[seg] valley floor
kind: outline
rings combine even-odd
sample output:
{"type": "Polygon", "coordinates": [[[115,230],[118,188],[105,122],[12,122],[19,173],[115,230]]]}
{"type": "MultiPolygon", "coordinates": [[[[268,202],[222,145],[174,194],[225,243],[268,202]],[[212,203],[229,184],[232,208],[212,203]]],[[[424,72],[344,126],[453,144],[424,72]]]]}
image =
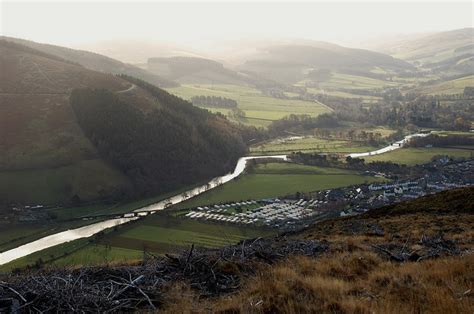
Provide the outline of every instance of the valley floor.
{"type": "MultiPolygon", "coordinates": [[[[359,216],[329,220],[311,227],[303,232],[264,240],[256,239],[218,250],[191,249],[178,254],[159,257],[150,256],[143,262],[119,266],[66,269],[56,268],[24,273],[1,278],[0,293],[20,304],[27,303],[26,308],[44,309],[54,303],[56,309],[78,308],[100,310],[114,308],[118,310],[144,309],[188,313],[199,311],[222,313],[414,313],[472,313],[474,306],[472,288],[474,269],[474,206],[474,187],[448,191],[415,200],[373,210],[359,216]],[[30,280],[33,276],[42,280],[30,280]]],[[[14,301],[0,302],[0,309],[8,309],[14,301]]]]}

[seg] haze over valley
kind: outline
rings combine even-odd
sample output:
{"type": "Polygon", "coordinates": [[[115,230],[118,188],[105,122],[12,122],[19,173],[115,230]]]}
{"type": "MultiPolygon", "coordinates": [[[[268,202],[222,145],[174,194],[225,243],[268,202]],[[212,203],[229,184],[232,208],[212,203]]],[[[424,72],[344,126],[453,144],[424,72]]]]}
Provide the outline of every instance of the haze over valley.
{"type": "Polygon", "coordinates": [[[235,312],[410,313],[472,313],[474,206],[474,33],[471,2],[274,2],[69,2],[55,3],[2,1],[0,9],[0,312],[97,311],[235,312]]]}

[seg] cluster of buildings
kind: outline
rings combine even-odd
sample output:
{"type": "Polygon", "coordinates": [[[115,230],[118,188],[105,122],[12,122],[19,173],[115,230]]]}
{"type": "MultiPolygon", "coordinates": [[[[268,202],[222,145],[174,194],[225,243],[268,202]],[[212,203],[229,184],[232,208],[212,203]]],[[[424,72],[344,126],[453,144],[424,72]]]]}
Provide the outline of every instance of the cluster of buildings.
{"type": "Polygon", "coordinates": [[[232,203],[226,204],[217,204],[210,207],[209,206],[197,207],[197,210],[201,211],[204,210],[208,211],[211,210],[215,210],[218,212],[222,212],[232,208],[246,206],[254,205],[257,204],[257,201],[252,200],[250,201],[245,201],[232,203]]]}
{"type": "Polygon", "coordinates": [[[290,225],[298,220],[310,217],[316,213],[313,209],[309,208],[310,202],[303,199],[297,200],[264,199],[259,201],[254,200],[227,204],[222,204],[210,206],[198,207],[183,216],[192,219],[206,220],[242,224],[264,225],[277,227],[286,224],[290,225]]]}
{"type": "Polygon", "coordinates": [[[251,224],[262,226],[276,227],[283,231],[292,230],[308,224],[310,222],[322,218],[353,215],[365,212],[370,209],[420,197],[426,195],[449,189],[465,187],[474,184],[474,160],[440,165],[435,163],[425,165],[428,169],[423,176],[394,181],[360,185],[320,191],[307,194],[303,198],[293,199],[267,199],[199,207],[189,212],[185,216],[192,219],[199,219],[242,224],[251,224]]]}
{"type": "Polygon", "coordinates": [[[10,213],[7,213],[1,216],[6,221],[15,221],[27,223],[28,222],[35,222],[42,221],[50,219],[49,215],[44,211],[45,207],[46,206],[38,204],[36,205],[23,205],[25,206],[19,205],[13,206],[10,213]]]}
{"type": "Polygon", "coordinates": [[[369,209],[383,206],[407,200],[413,199],[445,190],[466,187],[474,184],[474,160],[448,164],[436,162],[423,166],[430,170],[425,175],[412,179],[401,180],[394,182],[386,183],[372,184],[366,187],[362,186],[361,192],[358,196],[358,200],[348,199],[348,204],[347,208],[340,212],[341,216],[351,215],[366,211],[369,209]]]}

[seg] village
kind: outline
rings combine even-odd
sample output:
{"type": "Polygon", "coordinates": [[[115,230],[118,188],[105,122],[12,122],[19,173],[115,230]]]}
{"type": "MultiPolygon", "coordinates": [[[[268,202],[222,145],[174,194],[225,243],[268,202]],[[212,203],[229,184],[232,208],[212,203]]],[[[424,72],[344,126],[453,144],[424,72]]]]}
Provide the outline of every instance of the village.
{"type": "Polygon", "coordinates": [[[187,210],[182,216],[188,219],[203,220],[224,223],[262,226],[276,228],[281,232],[298,230],[307,226],[315,221],[333,217],[356,215],[372,209],[424,196],[445,190],[464,187],[474,184],[474,160],[459,162],[452,162],[448,160],[438,160],[426,165],[432,171],[421,177],[379,183],[358,185],[335,189],[319,191],[307,194],[303,197],[296,195],[292,197],[244,201],[203,206],[187,210]]]}
{"type": "MultiPolygon", "coordinates": [[[[282,232],[298,230],[306,227],[310,224],[324,219],[354,215],[366,212],[370,209],[384,206],[415,198],[449,189],[460,188],[474,184],[474,159],[463,161],[454,161],[447,158],[440,158],[420,167],[426,169],[424,176],[395,179],[389,174],[377,173],[378,176],[388,178],[385,182],[369,184],[363,184],[327,190],[322,190],[309,193],[282,196],[277,198],[254,200],[248,200],[202,206],[178,211],[178,216],[182,218],[226,224],[248,225],[258,227],[270,227],[282,232]]],[[[2,216],[2,223],[16,222],[25,223],[49,222],[55,219],[49,207],[39,204],[33,205],[13,206],[11,214],[2,216]]],[[[112,216],[116,218],[144,217],[155,212],[138,212],[112,216]]],[[[100,217],[93,216],[80,218],[84,220],[92,220],[100,217]]]]}

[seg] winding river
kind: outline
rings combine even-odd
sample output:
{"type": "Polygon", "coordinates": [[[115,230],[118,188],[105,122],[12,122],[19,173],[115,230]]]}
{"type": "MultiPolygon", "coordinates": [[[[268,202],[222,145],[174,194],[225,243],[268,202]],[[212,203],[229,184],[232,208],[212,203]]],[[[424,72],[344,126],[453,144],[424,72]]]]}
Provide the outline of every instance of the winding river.
{"type": "MultiPolygon", "coordinates": [[[[74,229],[63,231],[37,240],[7,251],[0,253],[0,266],[14,260],[45,249],[77,239],[89,237],[103,230],[135,220],[140,217],[133,217],[124,218],[115,218],[74,229]]],[[[152,213],[164,209],[169,206],[174,205],[201,194],[209,190],[226,183],[237,177],[244,171],[248,161],[256,159],[268,159],[287,160],[287,155],[275,155],[271,156],[255,156],[243,157],[239,159],[233,172],[210,180],[207,184],[200,186],[150,205],[134,210],[133,213],[147,212],[152,213]]],[[[394,143],[381,149],[375,151],[363,153],[354,153],[347,155],[354,158],[359,157],[363,157],[381,154],[401,148],[413,137],[427,136],[429,134],[423,133],[407,135],[403,140],[394,143]]]]}
{"type": "Polygon", "coordinates": [[[418,134],[414,134],[408,135],[403,139],[383,148],[374,151],[362,153],[353,153],[346,155],[351,157],[353,158],[364,157],[365,157],[382,154],[388,152],[398,149],[402,147],[411,139],[415,137],[423,137],[427,136],[432,133],[416,133],[418,134]]]}
{"type": "MultiPolygon", "coordinates": [[[[14,260],[45,249],[74,240],[89,237],[103,230],[138,219],[138,217],[131,217],[127,218],[119,218],[111,219],[78,228],[56,233],[7,251],[0,253],[0,266],[14,260]]],[[[214,178],[204,185],[200,186],[145,207],[137,209],[133,212],[148,212],[152,213],[156,211],[162,210],[167,207],[184,201],[232,180],[238,176],[244,171],[249,160],[258,159],[268,159],[287,160],[287,155],[277,155],[273,156],[257,156],[243,157],[239,159],[233,172],[226,175],[214,178]]]]}

